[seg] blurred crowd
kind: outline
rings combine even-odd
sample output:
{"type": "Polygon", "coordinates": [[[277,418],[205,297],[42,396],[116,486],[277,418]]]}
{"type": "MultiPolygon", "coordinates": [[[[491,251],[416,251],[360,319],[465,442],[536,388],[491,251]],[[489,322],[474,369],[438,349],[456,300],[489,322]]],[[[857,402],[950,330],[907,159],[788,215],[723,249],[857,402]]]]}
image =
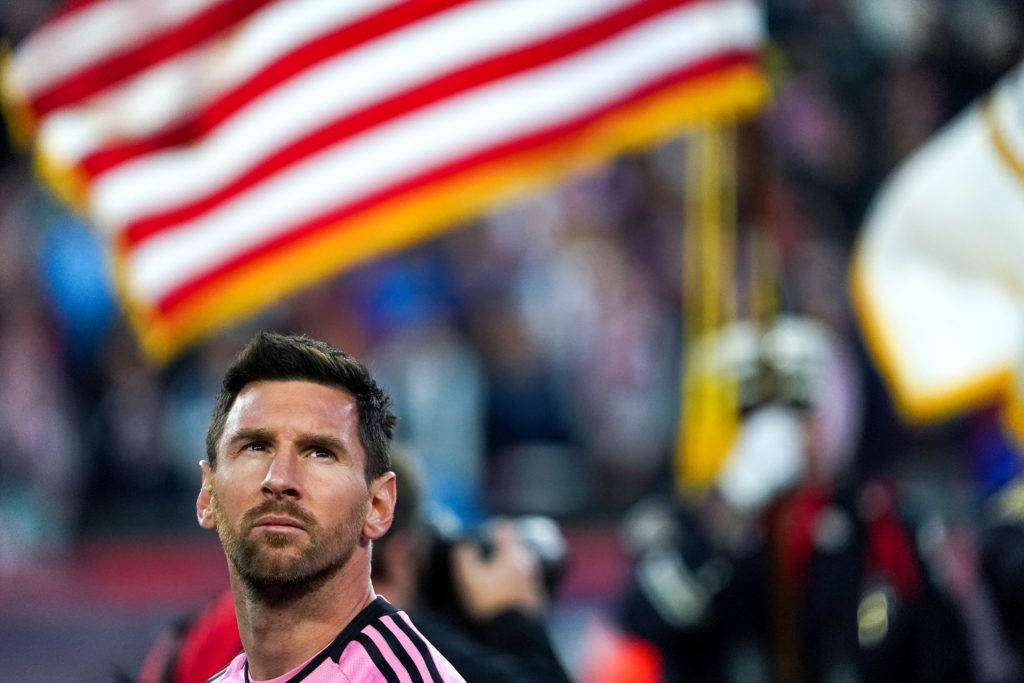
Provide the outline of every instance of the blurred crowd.
{"type": "MultiPolygon", "coordinates": [[[[7,148],[0,171],[0,467],[0,570],[61,556],[84,534],[113,529],[190,528],[205,429],[218,376],[238,347],[257,328],[303,331],[366,359],[396,400],[400,444],[422,464],[431,497],[469,524],[495,513],[543,513],[561,520],[620,520],[639,501],[669,488],[679,409],[682,348],[682,238],[685,141],[677,140],[645,154],[627,156],[494,211],[439,238],[340,275],[192,348],[165,367],[153,367],[142,357],[106,277],[103,248],[84,225],[33,182],[25,157],[7,148]]],[[[767,0],[769,36],[766,65],[775,90],[771,103],[740,131],[740,232],[766,235],[776,267],[780,308],[822,322],[837,342],[843,380],[830,384],[850,467],[867,476],[887,472],[906,474],[906,489],[949,506],[948,490],[964,492],[967,512],[1020,469],[1008,445],[995,442],[987,414],[965,418],[926,434],[910,431],[895,418],[884,388],[861,345],[846,296],[846,263],[872,194],[896,164],[1018,62],[1024,42],[1024,5],[1014,0],[767,0]]],[[[39,20],[52,2],[19,0],[0,7],[0,27],[14,43],[39,20]]]]}

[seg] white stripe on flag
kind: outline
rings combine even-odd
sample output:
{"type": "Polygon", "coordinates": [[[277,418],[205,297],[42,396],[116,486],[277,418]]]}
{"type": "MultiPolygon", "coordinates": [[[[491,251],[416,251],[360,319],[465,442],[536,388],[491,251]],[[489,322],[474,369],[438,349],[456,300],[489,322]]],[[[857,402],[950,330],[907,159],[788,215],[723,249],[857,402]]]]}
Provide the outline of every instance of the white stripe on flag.
{"type": "Polygon", "coordinates": [[[12,65],[12,75],[24,92],[31,94],[43,90],[83,69],[144,43],[154,35],[182,23],[207,8],[218,4],[224,0],[156,0],[148,2],[133,0],[107,0],[79,9],[45,24],[28,38],[18,49],[17,57],[12,65]]]}

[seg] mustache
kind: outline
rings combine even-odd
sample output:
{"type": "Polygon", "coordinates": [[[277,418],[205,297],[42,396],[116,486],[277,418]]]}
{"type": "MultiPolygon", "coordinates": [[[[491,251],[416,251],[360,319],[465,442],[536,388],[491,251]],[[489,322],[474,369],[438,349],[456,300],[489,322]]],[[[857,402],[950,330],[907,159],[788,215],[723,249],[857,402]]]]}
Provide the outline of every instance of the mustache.
{"type": "Polygon", "coordinates": [[[311,515],[305,511],[296,503],[290,500],[270,499],[251,509],[243,515],[242,521],[244,528],[252,528],[260,518],[268,514],[289,516],[297,520],[306,528],[316,527],[315,521],[311,515]]]}

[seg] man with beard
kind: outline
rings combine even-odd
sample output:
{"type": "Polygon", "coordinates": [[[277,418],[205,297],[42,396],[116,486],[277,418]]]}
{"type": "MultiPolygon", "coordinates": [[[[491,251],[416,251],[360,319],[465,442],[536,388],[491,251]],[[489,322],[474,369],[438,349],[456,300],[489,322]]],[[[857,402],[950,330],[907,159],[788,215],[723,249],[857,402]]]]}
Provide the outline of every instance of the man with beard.
{"type": "MultiPolygon", "coordinates": [[[[569,683],[570,678],[560,659],[547,627],[546,607],[558,578],[559,553],[565,551],[559,530],[547,526],[542,518],[493,518],[473,529],[459,529],[439,511],[429,515],[423,502],[422,474],[414,459],[402,449],[392,449],[390,466],[396,477],[397,499],[389,532],[374,542],[371,575],[374,591],[411,616],[419,631],[469,680],[496,683],[569,683]]],[[[177,618],[159,634],[146,656],[134,683],[205,683],[242,650],[232,592],[229,587],[209,602],[177,618]]]]}
{"type": "Polygon", "coordinates": [[[358,359],[308,337],[260,333],[241,351],[223,378],[207,436],[207,460],[202,463],[202,486],[196,503],[200,526],[217,530],[226,556],[243,652],[212,680],[225,683],[327,681],[463,681],[450,664],[418,631],[406,615],[375,594],[370,578],[371,543],[390,529],[396,499],[395,476],[390,469],[389,446],[395,420],[388,398],[358,359]]]}

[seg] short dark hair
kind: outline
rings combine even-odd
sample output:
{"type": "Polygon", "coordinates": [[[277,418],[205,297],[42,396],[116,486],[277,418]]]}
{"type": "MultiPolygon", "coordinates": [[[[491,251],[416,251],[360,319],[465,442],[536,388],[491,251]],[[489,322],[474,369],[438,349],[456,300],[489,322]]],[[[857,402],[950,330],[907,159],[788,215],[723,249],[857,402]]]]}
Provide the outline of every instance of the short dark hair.
{"type": "Polygon", "coordinates": [[[212,467],[216,467],[217,448],[225,428],[227,417],[239,393],[253,382],[302,380],[340,389],[354,396],[357,410],[359,440],[366,454],[365,478],[369,482],[391,469],[390,445],[393,435],[396,418],[391,409],[391,399],[376,383],[363,363],[354,357],[323,342],[303,335],[287,335],[265,331],[259,333],[240,351],[224,374],[216,400],[206,438],[207,458],[212,467]]]}

